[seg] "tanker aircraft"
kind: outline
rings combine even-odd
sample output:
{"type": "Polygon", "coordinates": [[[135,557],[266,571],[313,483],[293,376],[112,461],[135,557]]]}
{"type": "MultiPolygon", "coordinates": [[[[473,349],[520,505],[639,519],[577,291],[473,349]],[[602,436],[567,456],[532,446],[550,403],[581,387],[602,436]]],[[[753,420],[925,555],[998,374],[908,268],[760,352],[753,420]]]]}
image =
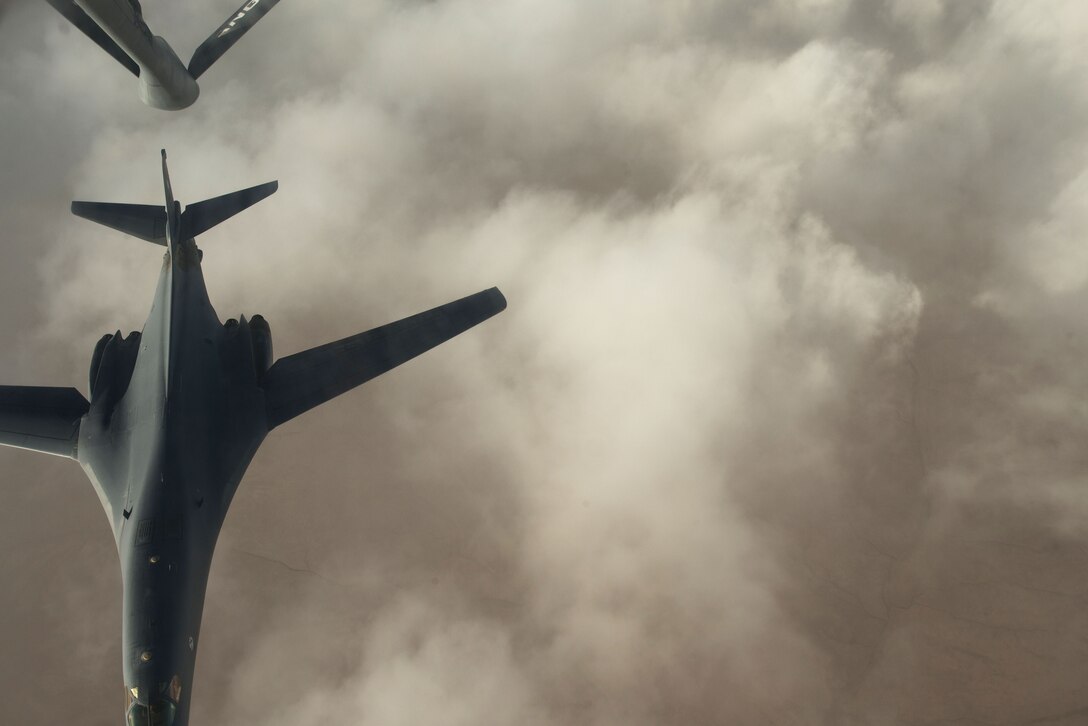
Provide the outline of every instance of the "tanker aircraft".
{"type": "Polygon", "coordinates": [[[274,361],[269,324],[259,315],[220,322],[208,298],[195,237],[276,191],[276,181],[182,207],[172,196],[165,151],[161,154],[166,206],[73,202],[72,213],[166,248],[157,287],[143,332],[106,334],[95,346],[89,373],[90,401],[72,387],[0,386],[0,443],[78,460],[90,480],[111,523],[123,573],[122,647],[126,726],[186,726],[188,719],[204,599],[214,547],[230,502],[249,463],[268,431],[454,337],[506,308],[505,297],[494,287],[401,320],[274,361]]]}
{"type": "Polygon", "coordinates": [[[198,98],[199,90],[196,80],[280,0],[248,0],[198,47],[187,66],[183,64],[166,40],[153,34],[143,19],[140,3],[136,0],[45,0],[80,30],[138,78],[138,93],[144,103],[157,109],[178,110],[189,106],[198,98]]]}

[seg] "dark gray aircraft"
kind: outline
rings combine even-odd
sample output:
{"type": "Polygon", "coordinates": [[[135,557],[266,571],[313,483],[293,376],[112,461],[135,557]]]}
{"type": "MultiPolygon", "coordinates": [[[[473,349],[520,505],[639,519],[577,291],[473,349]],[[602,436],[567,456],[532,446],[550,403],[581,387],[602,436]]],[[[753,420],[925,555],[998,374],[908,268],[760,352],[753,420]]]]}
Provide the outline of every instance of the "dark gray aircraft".
{"type": "Polygon", "coordinates": [[[156,292],[142,333],[105,335],[96,345],[90,365],[90,402],[74,388],[0,386],[0,443],[76,459],[87,473],[110,520],[119,553],[123,579],[123,667],[128,726],[183,726],[187,723],[205,591],[214,547],[229,505],[246,468],[270,429],[444,342],[505,309],[504,297],[496,287],[351,337],[279,359],[273,364],[270,328],[261,316],[220,322],[208,299],[195,237],[276,191],[276,181],[182,207],[173,197],[162,152],[166,206],[75,202],[71,210],[78,215],[167,248],[156,292]]]}
{"type": "Polygon", "coordinates": [[[187,67],[183,64],[168,43],[161,37],[153,35],[144,20],[139,0],[46,0],[80,30],[138,78],[140,99],[149,106],[166,110],[185,109],[197,99],[200,89],[195,81],[280,0],[248,0],[219,27],[196,51],[187,67]]]}

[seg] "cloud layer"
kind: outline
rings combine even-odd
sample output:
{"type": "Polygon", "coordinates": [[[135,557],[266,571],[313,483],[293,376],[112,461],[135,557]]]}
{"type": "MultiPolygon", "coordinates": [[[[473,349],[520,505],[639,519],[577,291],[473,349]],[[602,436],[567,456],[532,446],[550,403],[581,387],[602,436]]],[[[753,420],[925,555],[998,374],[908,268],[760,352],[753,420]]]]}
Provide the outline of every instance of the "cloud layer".
{"type": "MultiPolygon", "coordinates": [[[[1078,249],[1086,211],[1088,12],[1073,2],[826,0],[627,2],[509,0],[502,3],[368,1],[282,4],[203,78],[198,105],[172,116],[140,107],[130,78],[40,2],[0,8],[4,253],[1,371],[9,383],[82,384],[89,351],[102,331],[140,328],[160,258],[153,248],[64,216],[69,198],[155,202],[158,148],[168,148],[176,193],[189,202],[278,177],[279,194],[201,239],[210,293],[222,318],[262,312],[283,355],[497,284],[511,301],[504,314],[428,355],[272,433],[248,473],[223,533],[208,596],[194,703],[194,724],[570,724],[761,723],[818,725],[1079,723],[1085,718],[1088,642],[1083,435],[1088,257],[1078,249]]],[[[121,694],[116,559],[95,498],[76,466],[4,450],[0,468],[15,500],[2,516],[6,693],[4,721],[115,723],[121,694]]],[[[144,1],[146,20],[185,57],[233,6],[210,0],[182,5],[144,1]]]]}

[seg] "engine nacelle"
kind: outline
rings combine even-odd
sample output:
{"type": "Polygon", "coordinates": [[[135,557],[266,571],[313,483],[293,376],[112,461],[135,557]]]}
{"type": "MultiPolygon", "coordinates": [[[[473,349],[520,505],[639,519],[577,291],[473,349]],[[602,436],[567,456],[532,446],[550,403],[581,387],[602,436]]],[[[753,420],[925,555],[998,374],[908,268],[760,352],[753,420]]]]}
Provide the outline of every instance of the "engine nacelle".
{"type": "MultiPolygon", "coordinates": [[[[272,364],[273,353],[270,327],[262,315],[255,315],[250,321],[243,315],[236,319],[231,318],[224,323],[225,339],[231,350],[230,357],[247,371],[251,369],[259,386],[262,382],[265,374],[272,364]]],[[[248,372],[244,373],[240,369],[237,373],[248,376],[248,372]]]]}
{"type": "Polygon", "coordinates": [[[92,403],[96,401],[103,394],[108,392],[111,400],[117,401],[127,389],[133,372],[140,347],[141,332],[132,332],[126,337],[117,331],[112,334],[106,334],[98,342],[93,353],[89,373],[89,385],[92,403]]]}
{"type": "Polygon", "coordinates": [[[262,381],[265,373],[271,366],[273,361],[273,346],[269,324],[259,313],[249,321],[252,339],[254,364],[258,381],[262,381]]]}
{"type": "Polygon", "coordinates": [[[89,372],[89,388],[92,398],[93,398],[97,389],[97,382],[100,371],[103,354],[105,347],[114,336],[111,334],[106,334],[97,343],[93,352],[89,372]]]}

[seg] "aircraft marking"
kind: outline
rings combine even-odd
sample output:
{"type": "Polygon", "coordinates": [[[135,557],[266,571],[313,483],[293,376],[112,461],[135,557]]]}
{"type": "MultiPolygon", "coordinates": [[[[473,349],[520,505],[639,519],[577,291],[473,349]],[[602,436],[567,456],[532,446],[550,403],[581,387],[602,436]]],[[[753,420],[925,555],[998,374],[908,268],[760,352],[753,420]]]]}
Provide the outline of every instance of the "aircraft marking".
{"type": "Polygon", "coordinates": [[[236,23],[244,18],[246,14],[259,4],[260,0],[249,0],[240,10],[234,18],[230,20],[228,24],[216,37],[221,37],[230,32],[235,28],[236,23]]]}

